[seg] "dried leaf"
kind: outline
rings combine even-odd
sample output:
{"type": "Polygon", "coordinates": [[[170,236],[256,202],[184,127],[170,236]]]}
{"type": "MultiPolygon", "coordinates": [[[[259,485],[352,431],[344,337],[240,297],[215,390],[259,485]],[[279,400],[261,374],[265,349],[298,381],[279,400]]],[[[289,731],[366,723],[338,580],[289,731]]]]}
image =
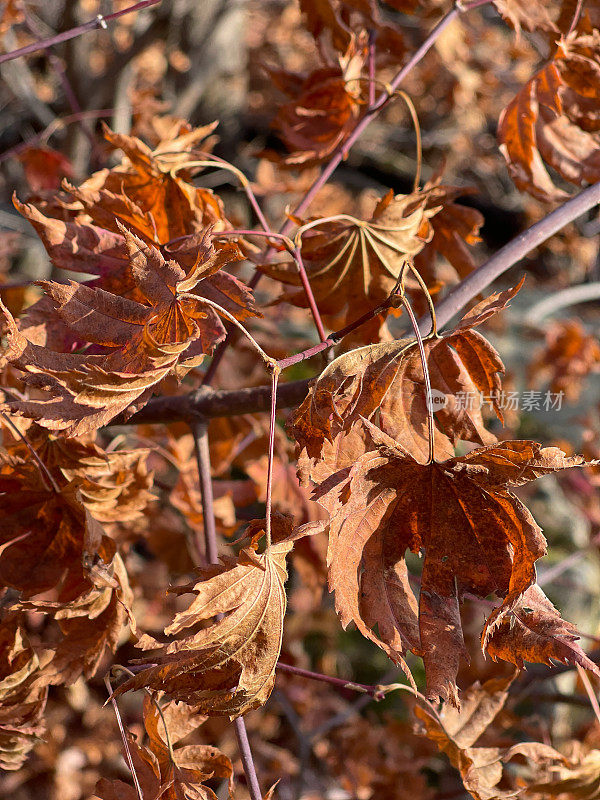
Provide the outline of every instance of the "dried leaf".
{"type": "Polygon", "coordinates": [[[535,561],[546,553],[544,537],[527,509],[509,490],[539,476],[583,463],[583,458],[567,458],[562,451],[525,441],[505,442],[472,451],[466,456],[422,465],[392,439],[365,420],[364,425],[371,442],[366,442],[365,452],[351,465],[334,473],[315,490],[314,496],[329,512],[329,584],[344,628],[352,620],[363,634],[378,644],[400,665],[406,648],[423,656],[429,697],[457,701],[455,681],[461,656],[467,659],[458,606],[466,591],[484,599],[493,592],[504,600],[489,617],[485,630],[492,631],[535,581],[535,561]],[[407,549],[424,557],[418,608],[409,583],[404,558],[407,549]]]}
{"type": "MultiPolygon", "coordinates": [[[[138,302],[72,281],[67,285],[50,282],[43,283],[55,307],[55,315],[80,343],[93,345],[91,354],[59,353],[29,342],[14,364],[26,373],[22,380],[26,385],[44,390],[48,399],[15,401],[10,410],[37,420],[43,426],[53,430],[63,430],[68,435],[77,435],[95,430],[123,411],[142,395],[146,400],[150,389],[171,372],[181,375],[200,363],[216,342],[211,332],[204,341],[203,322],[206,318],[201,301],[188,293],[207,274],[213,274],[223,263],[214,249],[208,231],[204,236],[194,265],[187,274],[177,263],[165,260],[157,250],[123,229],[128,249],[132,275],[145,302],[138,302]]],[[[12,324],[5,311],[6,324],[12,324]]]]}
{"type": "Polygon", "coordinates": [[[416,706],[415,714],[424,723],[426,735],[448,756],[453,766],[459,770],[465,788],[475,800],[500,800],[517,796],[518,792],[500,788],[504,765],[516,756],[524,756],[535,762],[564,762],[563,756],[548,745],[537,743],[522,743],[509,748],[473,746],[505,704],[511,679],[491,679],[482,685],[475,683],[461,697],[462,702],[460,711],[446,705],[438,715],[427,709],[416,706]]]}
{"type": "Polygon", "coordinates": [[[164,632],[169,635],[180,635],[169,644],[163,646],[147,637],[139,643],[146,649],[161,648],[160,652],[144,659],[150,666],[123,684],[115,693],[146,687],[164,691],[175,700],[182,700],[201,713],[212,716],[228,715],[235,717],[263,704],[273,688],[275,668],[281,647],[283,618],[287,599],[283,587],[286,577],[285,558],[291,547],[291,542],[285,541],[275,545],[262,556],[249,549],[243,550],[238,558],[222,557],[223,565],[202,570],[204,579],[193,585],[177,588],[177,592],[194,592],[196,596],[188,608],[178,614],[164,632]],[[225,615],[197,632],[184,635],[182,632],[216,616],[225,615]]]}
{"type": "Polygon", "coordinates": [[[499,121],[498,136],[501,143],[500,148],[507,162],[510,173],[517,187],[544,201],[566,199],[568,194],[556,186],[544,164],[548,164],[566,181],[579,186],[584,182],[593,183],[600,179],[600,140],[596,133],[600,128],[600,117],[597,112],[600,95],[600,32],[596,30],[591,34],[578,36],[576,32],[562,38],[552,60],[529,81],[503,111],[499,121]]]}
{"type": "Polygon", "coordinates": [[[343,56],[339,56],[339,64],[318,68],[306,76],[298,75],[281,70],[269,69],[269,75],[275,86],[292,98],[280,106],[273,123],[290,153],[282,162],[288,166],[305,167],[319,163],[330,157],[336,149],[353,131],[362,113],[364,88],[364,83],[355,79],[360,77],[366,58],[366,50],[364,37],[357,42],[353,36],[343,56]]]}
{"type": "Polygon", "coordinates": [[[45,730],[42,717],[45,708],[48,688],[34,685],[33,681],[39,670],[39,659],[24,639],[24,634],[19,623],[19,614],[9,613],[4,615],[0,627],[0,768],[11,771],[20,769],[31,749],[42,736],[45,730]]]}
{"type": "MultiPolygon", "coordinates": [[[[354,320],[364,310],[374,308],[388,297],[407,261],[414,257],[432,237],[432,230],[428,220],[435,214],[435,210],[426,208],[427,196],[421,193],[394,196],[392,190],[378,202],[371,220],[365,221],[342,215],[329,221],[317,222],[302,237],[302,258],[319,310],[325,318],[330,318],[340,325],[354,320]]],[[[299,286],[300,280],[295,265],[274,263],[262,266],[262,270],[271,277],[288,285],[299,286]]],[[[300,307],[308,307],[304,291],[286,293],[280,298],[300,307]]]]}
{"type": "MultiPolygon", "coordinates": [[[[318,463],[326,449],[332,459],[330,444],[341,431],[349,435],[352,424],[361,417],[371,420],[419,460],[426,460],[429,452],[427,419],[428,413],[423,369],[415,340],[401,340],[362,347],[339,356],[323,371],[311,388],[309,395],[290,420],[289,427],[300,448],[300,470],[302,479],[323,480],[323,467],[318,463]]],[[[521,284],[515,288],[493,295],[467,314],[458,327],[439,338],[426,341],[425,346],[433,394],[436,425],[435,448],[439,458],[450,457],[454,454],[454,444],[461,439],[489,445],[495,438],[485,429],[482,418],[480,396],[493,403],[497,414],[502,419],[499,404],[503,364],[494,348],[474,328],[506,306],[519,289],[521,284]]],[[[344,466],[339,448],[334,460],[336,469],[344,466]]],[[[348,464],[354,460],[354,453],[349,451],[348,464]]]]}
{"type": "Polygon", "coordinates": [[[506,614],[485,643],[485,650],[495,660],[501,659],[513,663],[522,670],[524,661],[551,665],[554,661],[573,665],[578,664],[600,677],[600,668],[588,658],[579,644],[575,627],[561,618],[559,613],[538,585],[534,583],[523,595],[512,609],[506,614]]]}

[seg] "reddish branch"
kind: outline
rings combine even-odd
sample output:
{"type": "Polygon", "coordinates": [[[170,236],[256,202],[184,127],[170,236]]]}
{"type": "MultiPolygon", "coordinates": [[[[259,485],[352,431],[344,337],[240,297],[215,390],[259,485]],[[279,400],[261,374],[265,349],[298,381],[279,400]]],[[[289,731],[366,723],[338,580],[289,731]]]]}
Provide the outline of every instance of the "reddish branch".
{"type": "Polygon", "coordinates": [[[28,45],[5,54],[0,55],[0,64],[41,50],[50,48],[65,41],[75,38],[89,31],[106,27],[106,23],[110,22],[126,14],[145,9],[158,4],[162,0],[142,0],[142,1],[124,9],[105,15],[99,15],[94,19],[68,30],[47,38],[32,43],[28,45]]]}
{"type": "Polygon", "coordinates": [[[366,694],[378,701],[385,697],[385,691],[383,686],[362,684],[323,674],[314,672],[280,662],[277,662],[277,670],[281,672],[286,672],[304,678],[317,681],[324,682],[342,689],[346,689],[366,694]]]}
{"type": "MultiPolygon", "coordinates": [[[[214,564],[218,563],[218,552],[213,497],[208,432],[206,422],[197,422],[191,426],[195,442],[201,494],[206,558],[209,562],[214,564]]],[[[251,800],[262,800],[262,795],[256,772],[245,724],[243,717],[237,717],[234,721],[234,726],[251,800]]]]}

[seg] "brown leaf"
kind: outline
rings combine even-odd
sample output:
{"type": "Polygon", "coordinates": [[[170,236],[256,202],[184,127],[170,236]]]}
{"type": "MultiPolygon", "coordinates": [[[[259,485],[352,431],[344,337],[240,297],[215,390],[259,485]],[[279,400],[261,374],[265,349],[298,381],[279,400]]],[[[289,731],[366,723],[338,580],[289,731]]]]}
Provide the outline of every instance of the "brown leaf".
{"type": "MultiPolygon", "coordinates": [[[[147,470],[146,461],[149,453],[147,449],[105,451],[94,443],[75,438],[58,438],[33,422],[27,429],[27,440],[60,487],[76,483],[83,504],[98,522],[130,522],[141,517],[154,496],[150,493],[154,476],[147,470]]],[[[30,458],[30,451],[22,440],[18,439],[4,445],[11,456],[26,460],[30,458]]]]}
{"type": "Polygon", "coordinates": [[[0,627],[0,768],[11,771],[20,769],[29,752],[44,733],[44,726],[42,716],[45,708],[48,689],[34,684],[34,680],[39,671],[39,661],[37,656],[25,641],[23,631],[19,623],[19,615],[11,612],[4,614],[0,627]]]}
{"type": "Polygon", "coordinates": [[[563,757],[548,745],[537,743],[522,743],[509,748],[473,746],[505,704],[511,679],[491,679],[482,685],[475,683],[462,695],[460,711],[447,705],[437,714],[427,708],[415,707],[415,714],[424,723],[426,735],[447,755],[452,765],[459,770],[465,788],[475,800],[498,800],[515,797],[517,792],[500,788],[505,764],[516,756],[523,756],[535,762],[543,761],[553,763],[564,761],[563,757]]]}
{"type": "Polygon", "coordinates": [[[584,383],[585,377],[600,370],[600,346],[596,337],[588,333],[578,320],[565,320],[551,323],[546,330],[546,342],[543,350],[535,354],[528,371],[530,380],[537,381],[541,378],[549,381],[550,390],[555,393],[563,393],[568,401],[575,402],[579,399],[584,383]]]}
{"type": "MultiPolygon", "coordinates": [[[[377,30],[377,54],[380,60],[393,63],[401,63],[405,50],[402,34],[397,28],[383,24],[376,3],[372,0],[300,0],[300,8],[304,15],[306,28],[322,44],[331,44],[336,51],[344,53],[352,40],[352,31],[363,30],[377,30]]],[[[416,4],[415,0],[385,0],[388,5],[401,12],[413,12],[416,4]]]]}
{"type": "Polygon", "coordinates": [[[280,653],[286,598],[283,586],[286,579],[285,558],[291,547],[290,540],[275,545],[262,556],[249,549],[243,550],[238,559],[224,556],[222,565],[202,570],[204,579],[193,585],[177,588],[177,593],[194,592],[196,596],[186,611],[180,612],[165,630],[166,635],[180,635],[164,646],[146,636],[139,644],[146,649],[161,648],[158,653],[144,659],[150,666],[118,688],[117,695],[129,690],[147,687],[163,691],[175,700],[183,700],[199,712],[208,715],[236,717],[264,703],[272,691],[276,663],[280,653]],[[216,616],[225,615],[196,633],[181,633],[216,616]]]}
{"type": "Polygon", "coordinates": [[[95,676],[107,654],[115,652],[121,635],[131,616],[131,608],[133,597],[125,568],[119,554],[115,554],[109,565],[99,563],[90,569],[90,576],[95,585],[78,596],[62,602],[42,600],[25,601],[17,604],[16,608],[33,611],[53,617],[58,623],[62,638],[53,643],[50,659],[44,659],[42,672],[37,681],[40,685],[71,685],[83,674],[88,678],[95,676]]]}
{"type": "Polygon", "coordinates": [[[491,614],[486,624],[492,631],[535,581],[535,561],[546,553],[545,539],[529,512],[509,490],[545,474],[584,463],[582,458],[567,458],[562,451],[525,441],[505,442],[472,451],[466,456],[422,465],[392,439],[365,420],[365,432],[372,438],[354,464],[331,474],[314,492],[314,497],[330,512],[328,561],[330,589],[335,592],[335,605],[344,627],[352,620],[363,634],[378,644],[400,665],[406,648],[423,656],[429,696],[457,701],[455,680],[461,656],[467,659],[458,606],[466,591],[484,599],[493,592],[503,599],[502,605],[491,614]],[[418,610],[408,579],[404,558],[407,549],[424,557],[418,610]]]}
{"type": "Polygon", "coordinates": [[[436,210],[435,215],[429,220],[433,230],[433,237],[414,258],[414,265],[429,286],[434,286],[438,280],[442,284],[447,282],[436,266],[436,258],[439,254],[450,264],[458,278],[463,279],[475,269],[476,265],[468,246],[481,241],[478,233],[484,222],[482,214],[477,210],[454,202],[458,197],[469,192],[463,188],[443,185],[436,181],[425,186],[423,191],[427,196],[426,208],[436,210]]]}
{"type": "MultiPolygon", "coordinates": [[[[374,421],[386,433],[396,440],[418,460],[426,460],[429,452],[427,419],[428,415],[424,375],[417,345],[414,340],[401,340],[362,347],[339,356],[318,377],[306,399],[290,420],[290,430],[301,450],[301,476],[305,481],[310,477],[321,480],[312,473],[313,467],[321,477],[323,469],[314,461],[322,457],[324,448],[331,454],[331,445],[339,432],[349,434],[352,424],[361,417],[374,421]]],[[[435,448],[439,458],[450,457],[454,454],[454,444],[461,439],[489,445],[495,438],[484,428],[479,399],[481,395],[493,403],[498,416],[502,418],[498,403],[501,386],[499,374],[504,371],[503,364],[494,348],[474,328],[506,306],[520,286],[492,296],[468,313],[458,327],[438,338],[425,341],[425,347],[436,413],[435,448]]],[[[339,451],[335,457],[338,468],[343,467],[339,451]]],[[[355,456],[351,451],[348,457],[351,462],[355,456]]],[[[337,442],[338,451],[343,438],[337,442]]]]}
{"type": "Polygon", "coordinates": [[[298,75],[281,70],[269,70],[269,75],[274,84],[291,98],[287,103],[281,104],[273,123],[290,153],[283,161],[288,166],[311,166],[329,158],[335,150],[353,131],[362,113],[364,84],[356,79],[360,77],[366,58],[365,37],[358,41],[352,37],[343,56],[339,56],[339,64],[319,68],[305,76],[298,75]]]}
{"type": "Polygon", "coordinates": [[[561,618],[559,613],[538,585],[534,583],[523,595],[516,604],[502,619],[500,623],[493,631],[485,643],[485,650],[495,660],[501,659],[513,663],[522,670],[524,661],[551,665],[553,661],[573,665],[578,664],[600,677],[600,668],[588,658],[579,644],[575,627],[561,618]]]}
{"type": "Polygon", "coordinates": [[[110,563],[114,554],[114,544],[104,536],[99,523],[92,518],[79,499],[76,486],[70,485],[59,492],[48,486],[36,463],[30,459],[24,461],[4,455],[0,461],[0,583],[22,592],[26,599],[50,589],[72,593],[74,587],[89,587],[88,573],[83,564],[98,555],[106,563],[110,563]]]}
{"type": "MultiPolygon", "coordinates": [[[[407,261],[415,256],[432,236],[432,230],[428,221],[435,213],[435,209],[426,209],[427,195],[420,193],[394,196],[392,190],[377,203],[371,220],[365,221],[342,215],[323,222],[317,221],[302,237],[302,258],[317,304],[322,315],[340,325],[353,321],[361,312],[374,308],[388,297],[407,261]]],[[[293,286],[300,286],[300,280],[295,265],[274,263],[262,266],[262,270],[274,279],[293,286]]],[[[280,298],[300,307],[308,307],[304,291],[286,293],[280,298]]]]}
{"type": "Polygon", "coordinates": [[[501,143],[500,148],[507,162],[510,173],[517,187],[544,201],[564,199],[569,195],[556,186],[544,164],[548,164],[567,182],[580,186],[583,182],[594,183],[600,179],[600,140],[596,134],[600,127],[600,117],[597,112],[600,95],[600,32],[595,30],[592,34],[580,36],[574,33],[561,38],[553,58],[520,91],[504,110],[499,121],[498,136],[501,143]]]}
{"type": "Polygon", "coordinates": [[[493,4],[502,15],[506,19],[511,23],[518,33],[523,26],[530,31],[541,29],[543,30],[556,31],[556,26],[552,20],[548,4],[543,0],[493,0],[493,4]]]}
{"type": "MultiPolygon", "coordinates": [[[[45,427],[74,435],[96,430],[141,397],[148,398],[150,389],[172,371],[179,376],[200,363],[216,342],[211,332],[204,341],[203,322],[206,318],[201,301],[189,293],[205,274],[211,274],[221,267],[221,260],[212,245],[209,233],[205,233],[195,263],[187,274],[176,262],[166,261],[156,249],[123,230],[128,249],[132,275],[144,302],[135,301],[72,281],[67,285],[51,282],[43,283],[55,307],[55,315],[81,344],[92,344],[91,353],[57,353],[29,341],[14,364],[26,373],[22,380],[26,385],[44,390],[47,399],[17,401],[10,406],[12,410],[36,420],[45,427]]],[[[5,311],[6,324],[12,324],[5,311]]]]}

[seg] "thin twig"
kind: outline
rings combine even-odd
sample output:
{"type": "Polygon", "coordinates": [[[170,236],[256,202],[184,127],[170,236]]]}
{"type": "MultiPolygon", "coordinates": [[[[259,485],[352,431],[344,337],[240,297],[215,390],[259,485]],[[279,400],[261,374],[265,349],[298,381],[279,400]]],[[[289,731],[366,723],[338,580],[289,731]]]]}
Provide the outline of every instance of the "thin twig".
{"type": "MultiPolygon", "coordinates": [[[[192,430],[196,447],[196,452],[200,483],[203,517],[206,555],[209,562],[218,563],[218,553],[215,520],[211,474],[208,429],[206,421],[194,423],[192,430]]],[[[237,717],[234,721],[234,726],[251,800],[263,800],[243,717],[237,717]]]]}
{"type": "Polygon", "coordinates": [[[59,494],[61,490],[53,476],[25,435],[17,427],[6,413],[0,411],[0,416],[17,436],[24,444],[33,457],[40,469],[44,482],[48,481],[47,488],[59,494]]]}
{"type": "MultiPolygon", "coordinates": [[[[330,684],[338,688],[366,694],[378,701],[384,698],[386,693],[384,685],[371,685],[363,684],[315,672],[283,663],[278,661],[276,668],[279,672],[284,672],[308,679],[330,684]]],[[[411,693],[414,694],[412,688],[407,686],[411,693]]]]}
{"type": "Polygon", "coordinates": [[[53,46],[77,37],[89,31],[106,27],[106,24],[124,15],[156,5],[162,0],[141,0],[141,1],[127,8],[105,15],[99,15],[94,19],[68,30],[47,38],[32,43],[28,45],[5,54],[0,55],[0,64],[53,46]]]}
{"type": "Polygon", "coordinates": [[[143,794],[134,765],[125,729],[121,717],[116,700],[113,695],[112,685],[108,676],[103,679],[109,694],[111,703],[113,707],[124,747],[125,754],[139,800],[144,800],[143,794]]]}
{"type": "Polygon", "coordinates": [[[583,684],[589,699],[591,705],[597,720],[600,724],[600,706],[591,682],[586,672],[578,662],[576,665],[579,676],[583,684]]]}

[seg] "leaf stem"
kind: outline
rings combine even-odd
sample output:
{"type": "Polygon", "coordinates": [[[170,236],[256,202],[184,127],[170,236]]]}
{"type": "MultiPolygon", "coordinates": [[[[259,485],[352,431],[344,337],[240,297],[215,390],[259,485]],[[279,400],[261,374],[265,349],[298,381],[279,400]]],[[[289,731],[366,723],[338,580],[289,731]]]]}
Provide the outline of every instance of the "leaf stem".
{"type": "MultiPolygon", "coordinates": [[[[205,548],[207,559],[212,564],[218,563],[218,553],[214,507],[210,460],[210,456],[207,421],[203,420],[197,422],[191,426],[196,448],[196,455],[199,474],[204,527],[205,548]]],[[[243,717],[237,717],[234,721],[234,726],[251,800],[263,800],[243,717]]]]}
{"type": "Polygon", "coordinates": [[[267,551],[270,550],[272,541],[271,528],[272,502],[272,493],[273,471],[276,412],[277,387],[281,368],[277,365],[272,369],[271,378],[271,406],[269,430],[268,459],[266,490],[266,507],[265,511],[266,519],[266,523],[265,527],[267,551]]]}
{"type": "Polygon", "coordinates": [[[430,378],[426,355],[423,342],[418,323],[407,298],[401,294],[400,299],[408,315],[418,344],[424,379],[425,387],[428,428],[428,441],[429,449],[427,465],[435,462],[435,450],[434,437],[435,429],[433,411],[433,402],[430,378]]]}
{"type": "Polygon", "coordinates": [[[89,31],[105,27],[107,23],[124,15],[156,5],[162,0],[140,0],[142,1],[121,10],[105,15],[98,15],[92,20],[48,38],[37,41],[23,47],[4,54],[0,55],[0,64],[38,51],[43,49],[47,49],[63,42],[74,38],[89,31]]]}

